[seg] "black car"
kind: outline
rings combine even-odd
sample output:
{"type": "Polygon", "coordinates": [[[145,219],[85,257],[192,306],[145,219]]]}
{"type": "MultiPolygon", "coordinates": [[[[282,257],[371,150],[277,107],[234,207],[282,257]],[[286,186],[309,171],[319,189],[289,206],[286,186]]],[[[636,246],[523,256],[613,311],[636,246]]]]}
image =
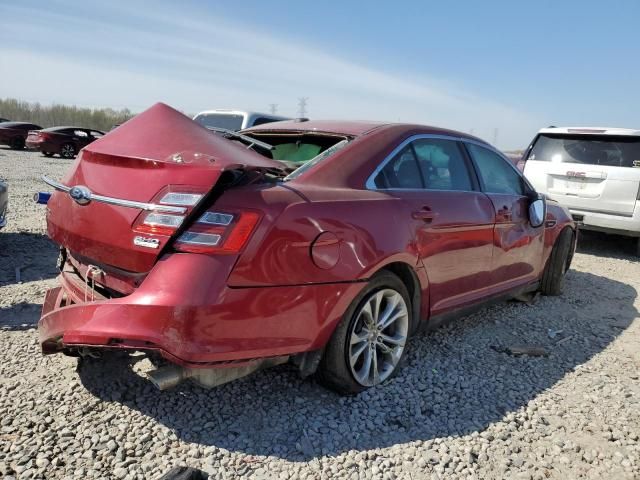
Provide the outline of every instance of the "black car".
{"type": "Polygon", "coordinates": [[[5,118],[1,118],[0,116],[0,123],[5,122],[9,122],[10,120],[5,118]]]}

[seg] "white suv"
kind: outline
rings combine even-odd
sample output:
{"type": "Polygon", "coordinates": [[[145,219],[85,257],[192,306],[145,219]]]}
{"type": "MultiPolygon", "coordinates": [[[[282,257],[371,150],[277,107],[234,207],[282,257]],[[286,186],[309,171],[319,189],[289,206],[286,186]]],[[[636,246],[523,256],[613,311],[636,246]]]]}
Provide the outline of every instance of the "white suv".
{"type": "Polygon", "coordinates": [[[277,121],[290,120],[290,118],[275,115],[256,112],[245,111],[227,110],[217,109],[219,110],[209,110],[198,113],[193,119],[195,121],[206,127],[219,128],[235,131],[242,130],[254,126],[277,121]]]}
{"type": "MultiPolygon", "coordinates": [[[[567,128],[552,127],[541,129],[523,155],[519,166],[537,191],[545,194],[568,208],[576,221],[584,229],[640,237],[640,130],[613,128],[567,128]]],[[[637,249],[640,255],[640,238],[637,249]]]]}

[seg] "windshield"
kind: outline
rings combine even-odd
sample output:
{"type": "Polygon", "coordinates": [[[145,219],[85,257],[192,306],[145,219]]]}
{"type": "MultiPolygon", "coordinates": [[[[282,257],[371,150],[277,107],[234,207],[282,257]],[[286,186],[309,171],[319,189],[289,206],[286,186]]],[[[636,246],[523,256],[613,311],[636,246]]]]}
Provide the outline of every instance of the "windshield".
{"type": "Polygon", "coordinates": [[[198,115],[194,120],[205,127],[216,127],[236,131],[242,129],[243,115],[237,114],[209,113],[198,115]]]}
{"type": "Polygon", "coordinates": [[[597,135],[540,135],[531,149],[527,160],[547,161],[555,163],[574,163],[626,167],[640,167],[640,137],[621,137],[597,135]]]}

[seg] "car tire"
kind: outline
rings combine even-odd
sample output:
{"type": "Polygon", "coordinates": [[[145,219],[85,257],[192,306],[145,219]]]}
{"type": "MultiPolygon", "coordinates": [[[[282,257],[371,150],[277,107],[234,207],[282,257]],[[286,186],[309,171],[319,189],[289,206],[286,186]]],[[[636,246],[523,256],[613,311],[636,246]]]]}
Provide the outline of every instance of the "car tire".
{"type": "Polygon", "coordinates": [[[20,137],[16,137],[16,138],[11,139],[10,145],[12,149],[21,150],[25,147],[25,143],[24,139],[20,137]]]}
{"type": "Polygon", "coordinates": [[[71,159],[75,157],[76,155],[76,150],[74,145],[70,143],[67,143],[63,144],[60,150],[60,156],[63,158],[67,159],[71,159]]]}
{"type": "Polygon", "coordinates": [[[407,341],[412,330],[413,317],[410,298],[406,286],[394,273],[384,271],[374,276],[350,305],[328,343],[318,369],[317,377],[321,384],[343,395],[352,395],[382,383],[396,374],[407,350],[407,341]],[[392,316],[396,319],[385,325],[392,316]]]}
{"type": "Polygon", "coordinates": [[[42,152],[42,154],[46,157],[53,157],[54,155],[54,153],[52,152],[42,152]]]}
{"type": "Polygon", "coordinates": [[[557,238],[544,271],[542,278],[540,290],[543,295],[554,296],[560,295],[563,291],[565,275],[569,268],[571,259],[571,250],[574,234],[572,228],[566,227],[557,238]]]}

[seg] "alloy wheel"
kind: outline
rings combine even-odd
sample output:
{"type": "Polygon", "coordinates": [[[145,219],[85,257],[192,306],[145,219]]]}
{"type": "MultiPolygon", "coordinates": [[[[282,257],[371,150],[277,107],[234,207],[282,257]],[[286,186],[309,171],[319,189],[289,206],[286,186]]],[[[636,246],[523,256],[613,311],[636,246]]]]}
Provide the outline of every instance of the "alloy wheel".
{"type": "Polygon", "coordinates": [[[66,144],[62,146],[61,151],[61,155],[65,158],[72,158],[75,154],[75,150],[72,144],[66,144]]]}
{"type": "Polygon", "coordinates": [[[354,378],[360,385],[368,387],[376,385],[386,380],[395,370],[402,356],[408,336],[409,318],[409,311],[402,295],[393,289],[384,289],[375,292],[367,299],[357,313],[351,329],[349,338],[348,359],[351,372],[354,378]]]}

